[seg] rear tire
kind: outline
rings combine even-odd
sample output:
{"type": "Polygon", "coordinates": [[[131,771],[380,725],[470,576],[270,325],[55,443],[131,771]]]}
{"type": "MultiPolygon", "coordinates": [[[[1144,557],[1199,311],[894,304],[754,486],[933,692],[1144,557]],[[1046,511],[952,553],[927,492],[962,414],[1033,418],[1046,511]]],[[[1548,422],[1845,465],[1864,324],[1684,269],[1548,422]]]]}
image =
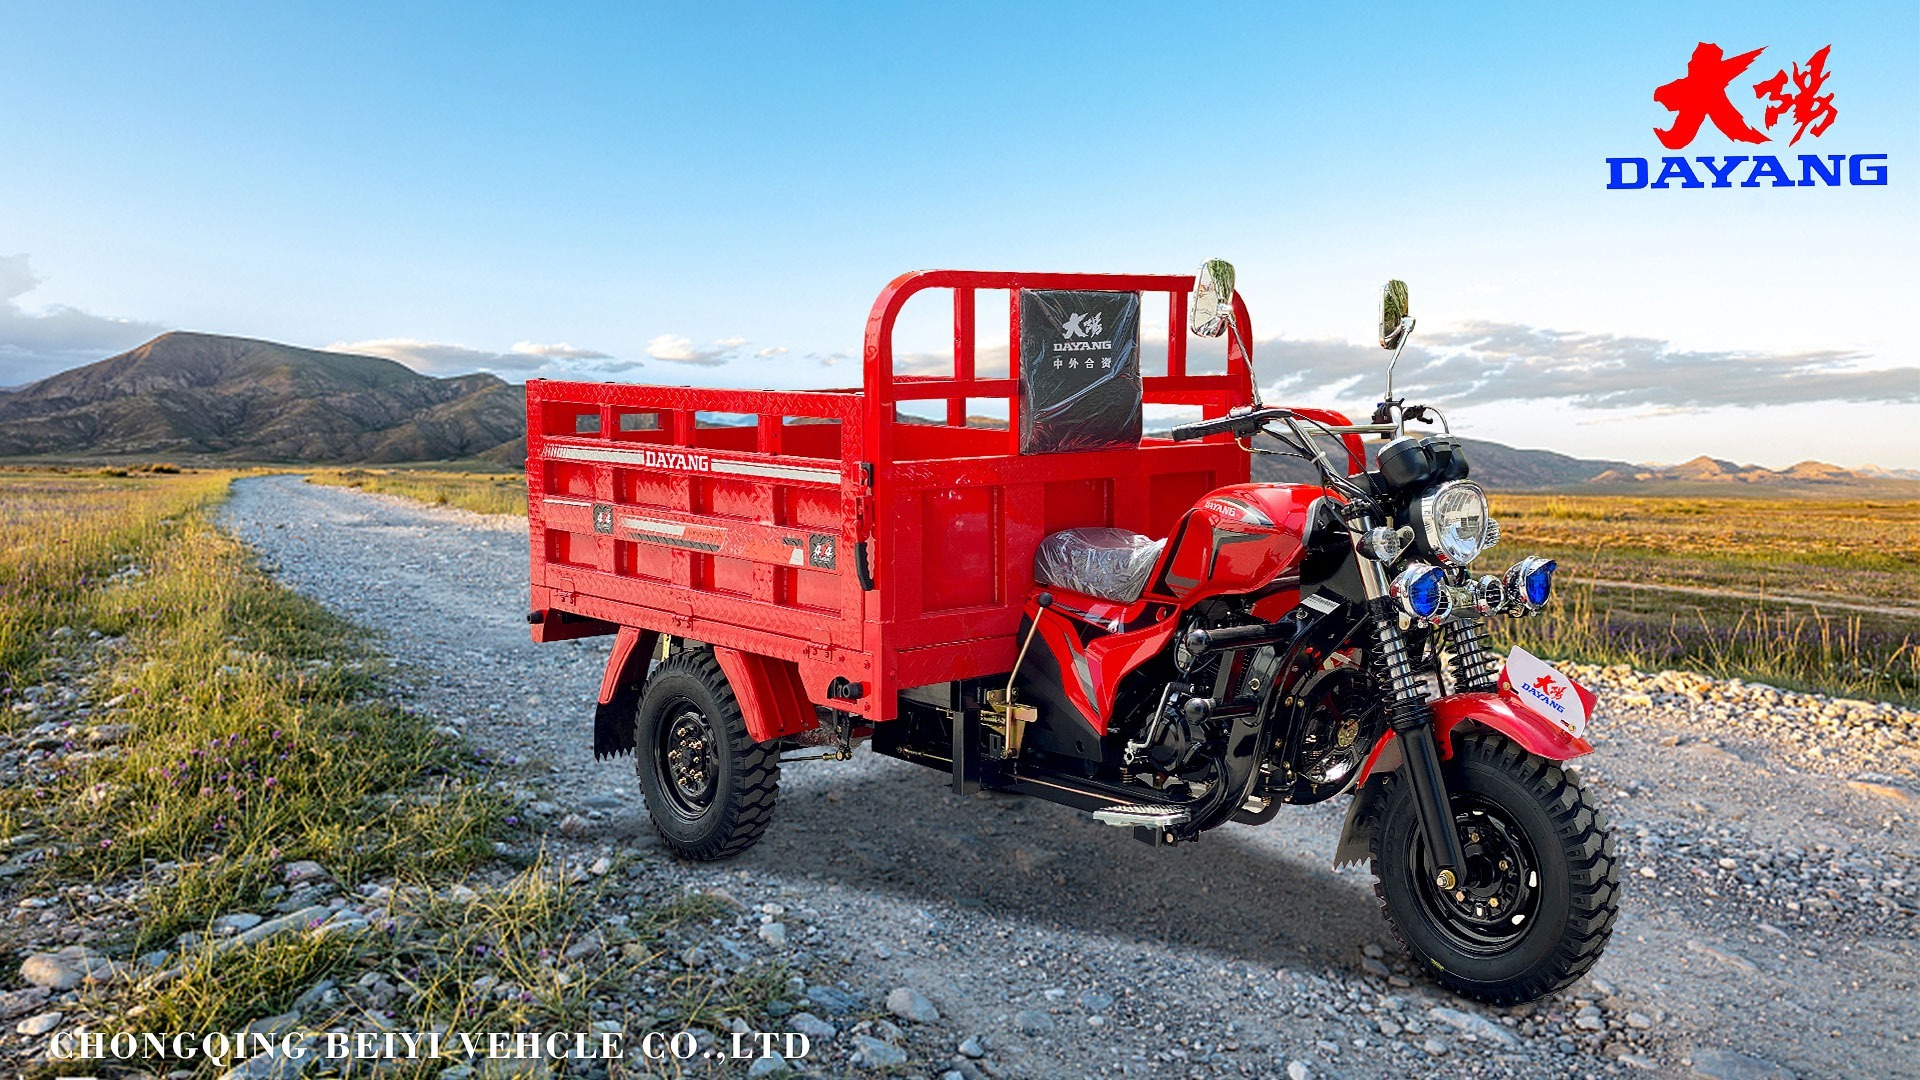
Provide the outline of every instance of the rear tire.
{"type": "Polygon", "coordinates": [[[777,753],[752,741],[735,695],[710,649],[682,651],[656,666],[640,696],[635,725],[635,757],[638,778],[652,825],[669,847],[686,858],[704,861],[727,859],[750,848],[770,825],[777,794],[779,771],[777,753]]]}
{"type": "Polygon", "coordinates": [[[1372,865],[1385,917],[1412,958],[1440,984],[1461,994],[1501,1006],[1535,1000],[1574,983],[1599,959],[1619,910],[1619,872],[1610,825],[1567,771],[1496,734],[1477,734],[1456,740],[1445,776],[1468,857],[1462,889],[1445,895],[1436,886],[1409,783],[1391,776],[1371,834],[1372,865]]]}

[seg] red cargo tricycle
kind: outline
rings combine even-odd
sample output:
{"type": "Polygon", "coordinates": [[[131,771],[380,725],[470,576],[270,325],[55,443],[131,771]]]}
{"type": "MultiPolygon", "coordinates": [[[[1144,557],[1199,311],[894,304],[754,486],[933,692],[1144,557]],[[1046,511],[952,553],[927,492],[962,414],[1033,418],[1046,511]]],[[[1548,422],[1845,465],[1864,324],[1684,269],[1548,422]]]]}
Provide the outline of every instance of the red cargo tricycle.
{"type": "MultiPolygon", "coordinates": [[[[1385,914],[1411,955],[1441,984],[1494,1003],[1529,1001],[1572,983],[1598,959],[1618,911],[1619,870],[1609,826],[1563,763],[1592,749],[1582,736],[1594,696],[1524,650],[1493,654],[1488,620],[1531,615],[1549,600],[1554,562],[1524,557],[1499,574],[1472,571],[1500,533],[1439,410],[1387,395],[1366,425],[1326,410],[1265,406],[1252,376],[1249,314],[1227,263],[1210,261],[1194,276],[927,271],[900,276],[879,295],[866,325],[863,388],[810,393],[540,381],[527,383],[533,637],[542,641],[615,634],[593,726],[596,756],[634,755],[649,815],[667,844],[690,859],[722,859],[747,849],[771,823],[782,760],[850,757],[856,745],[945,772],[958,793],[987,788],[1075,806],[1156,846],[1188,841],[1229,822],[1265,823],[1283,806],[1353,795],[1335,862],[1370,859],[1385,914]],[[896,372],[893,331],[904,303],[929,289],[951,294],[951,370],[896,372]],[[1315,482],[1250,484],[1252,454],[1289,454],[1311,465],[1315,482]],[[982,294],[1006,300],[1007,356],[975,343],[982,294]],[[1201,416],[1160,436],[1145,430],[1146,414],[1201,416]],[[1205,366],[1189,340],[1224,349],[1224,372],[1205,366]],[[1142,333],[1149,312],[1166,317],[1164,338],[1142,333]],[[1008,418],[986,424],[969,406],[983,401],[1008,418]],[[900,411],[909,402],[945,416],[925,421],[900,411]],[[1364,437],[1382,440],[1370,467],[1364,437]]],[[[1380,343],[1398,357],[1414,327],[1402,282],[1383,289],[1380,343]]]]}

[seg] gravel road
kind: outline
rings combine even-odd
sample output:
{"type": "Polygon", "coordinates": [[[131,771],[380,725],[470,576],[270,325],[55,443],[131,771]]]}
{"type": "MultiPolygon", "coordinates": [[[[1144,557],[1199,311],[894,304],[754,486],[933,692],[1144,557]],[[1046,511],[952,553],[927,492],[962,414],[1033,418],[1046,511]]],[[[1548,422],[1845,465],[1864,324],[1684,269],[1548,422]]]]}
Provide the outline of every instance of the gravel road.
{"type": "Polygon", "coordinates": [[[223,519],[285,583],[386,636],[416,704],[504,760],[549,817],[577,813],[551,839],[586,859],[601,851],[649,851],[645,872],[675,886],[722,892],[785,933],[748,934],[753,949],[783,948],[804,979],[805,1022],[839,1028],[811,1067],[831,1074],[894,1062],[894,1071],[944,1077],[1493,1075],[1920,1076],[1920,714],[1684,675],[1584,670],[1603,695],[1585,775],[1617,827],[1629,887],[1611,948],[1587,980],[1530,1008],[1492,1009],[1442,993],[1412,974],[1384,929],[1365,870],[1328,868],[1345,803],[1286,811],[1267,827],[1230,826],[1177,850],[1155,851],[1065,808],[992,796],[953,797],[937,773],[862,752],[853,762],[789,765],[774,827],[757,847],[728,865],[683,865],[650,848],[630,762],[591,759],[591,708],[607,646],[603,639],[535,647],[522,620],[528,564],[525,524],[273,476],[239,481],[223,519]]]}

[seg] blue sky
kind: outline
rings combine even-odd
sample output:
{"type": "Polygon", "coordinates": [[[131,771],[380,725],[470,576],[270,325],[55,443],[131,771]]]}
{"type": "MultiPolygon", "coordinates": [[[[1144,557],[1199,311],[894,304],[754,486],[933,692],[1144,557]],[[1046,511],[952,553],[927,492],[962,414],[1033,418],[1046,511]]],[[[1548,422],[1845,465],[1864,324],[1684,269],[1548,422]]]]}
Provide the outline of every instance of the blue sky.
{"type": "MultiPolygon", "coordinates": [[[[1677,460],[1704,452],[1781,466],[1802,458],[1920,467],[1920,359],[1904,317],[1920,275],[1920,177],[1909,173],[1920,128],[1920,6],[1755,4],[1505,8],[1066,5],[564,6],[0,5],[0,385],[21,383],[178,327],[385,353],[438,373],[470,369],[725,385],[844,385],[873,294],[900,270],[922,267],[1185,271],[1211,255],[1235,261],[1282,397],[1364,411],[1377,393],[1380,353],[1362,350],[1381,278],[1409,279],[1425,348],[1411,371],[1456,406],[1455,425],[1481,437],[1630,460],[1677,460]],[[1651,91],[1681,76],[1696,41],[1766,51],[1734,86],[1734,103],[1757,125],[1761,107],[1744,87],[1827,44],[1838,119],[1822,138],[1744,148],[1708,128],[1684,153],[1887,153],[1886,187],[1606,191],[1606,156],[1665,154],[1650,130],[1671,120],[1651,91]],[[1509,370],[1523,397],[1458,374],[1509,370]]],[[[939,316],[908,322],[904,349],[937,347],[939,316]]]]}

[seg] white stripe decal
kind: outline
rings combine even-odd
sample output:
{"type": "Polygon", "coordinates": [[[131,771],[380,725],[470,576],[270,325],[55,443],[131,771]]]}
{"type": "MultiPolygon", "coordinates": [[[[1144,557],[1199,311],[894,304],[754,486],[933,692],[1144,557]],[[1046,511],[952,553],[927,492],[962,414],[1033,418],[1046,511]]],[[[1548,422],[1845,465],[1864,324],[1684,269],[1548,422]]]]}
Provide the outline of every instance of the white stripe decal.
{"type": "MultiPolygon", "coordinates": [[[[806,468],[721,459],[708,456],[709,471],[835,485],[841,481],[838,470],[806,468]]],[[[652,450],[635,450],[566,446],[543,447],[543,456],[550,459],[592,461],[648,466],[647,455],[652,454],[656,459],[663,453],[694,454],[699,452],[676,447],[666,451],[652,450]]]]}
{"type": "Polygon", "coordinates": [[[590,501],[558,497],[544,496],[542,501],[546,504],[555,505],[587,507],[593,505],[590,501]]]}
{"type": "Polygon", "coordinates": [[[682,524],[656,521],[634,518],[623,518],[621,524],[630,529],[664,535],[679,536],[684,536],[686,532],[686,526],[682,524]]]}
{"type": "Polygon", "coordinates": [[[831,470],[811,469],[714,459],[711,464],[712,471],[762,477],[807,481],[826,484],[837,484],[840,479],[839,473],[831,470]]]}

